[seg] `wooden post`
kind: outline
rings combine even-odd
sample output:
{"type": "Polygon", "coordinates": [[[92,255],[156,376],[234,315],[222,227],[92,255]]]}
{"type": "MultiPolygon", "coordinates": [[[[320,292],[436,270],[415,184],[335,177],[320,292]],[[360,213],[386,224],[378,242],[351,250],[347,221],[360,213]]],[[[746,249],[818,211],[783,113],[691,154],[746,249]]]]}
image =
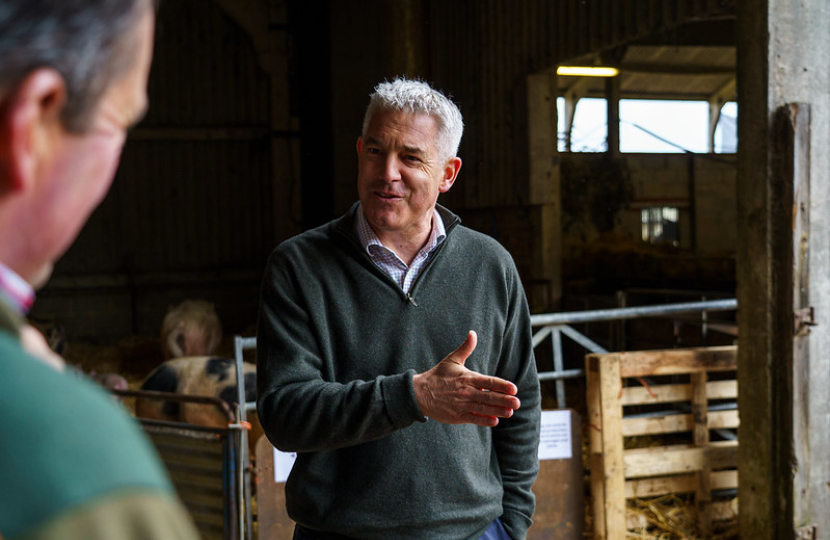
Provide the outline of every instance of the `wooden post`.
{"type": "MultiPolygon", "coordinates": [[[[607,536],[607,540],[624,540],[626,528],[625,513],[625,474],[623,462],[623,442],[621,422],[605,422],[603,428],[603,437],[602,448],[604,457],[605,473],[605,492],[606,502],[605,507],[607,536]]],[[[619,355],[601,357],[600,364],[601,372],[605,375],[600,384],[601,409],[603,418],[618,416],[622,408],[620,400],[622,390],[620,376],[619,355]]]]}
{"type": "Polygon", "coordinates": [[[556,77],[555,73],[542,73],[527,76],[527,125],[529,202],[533,227],[532,241],[531,282],[525,284],[529,289],[529,299],[532,310],[544,312],[558,308],[562,293],[561,262],[562,254],[561,207],[558,149],[556,77]]]}
{"type": "MultiPolygon", "coordinates": [[[[710,441],[708,418],[707,372],[691,373],[692,399],[692,410],[694,425],[693,434],[694,446],[707,448],[710,441]]],[[[697,487],[695,497],[699,534],[706,539],[711,533],[711,504],[712,500],[711,489],[711,467],[707,461],[697,473],[697,487]]]]}
{"type": "Polygon", "coordinates": [[[618,156],[620,152],[620,118],[619,113],[620,91],[620,81],[619,77],[608,77],[606,81],[607,117],[607,124],[608,128],[607,135],[607,152],[612,156],[618,156]]]}
{"type": "Polygon", "coordinates": [[[619,355],[588,356],[588,396],[591,448],[592,491],[595,523],[594,538],[598,540],[624,540],[626,531],[625,512],[625,474],[623,462],[623,446],[622,425],[619,419],[621,411],[621,395],[619,355]]]}
{"type": "Polygon", "coordinates": [[[810,339],[811,329],[816,323],[815,311],[810,298],[810,139],[811,109],[803,105],[792,105],[786,109],[788,121],[784,124],[793,129],[792,184],[792,210],[793,214],[792,249],[792,291],[794,320],[792,390],[795,397],[793,407],[793,463],[804,464],[805,474],[796,474],[793,479],[794,507],[794,521],[796,528],[796,537],[816,538],[815,523],[809,511],[812,502],[809,495],[812,476],[808,468],[811,457],[810,441],[811,436],[809,392],[811,384],[810,377],[810,339]]]}
{"type": "Polygon", "coordinates": [[[738,46],[739,136],[737,188],[739,242],[736,257],[738,293],[740,408],[740,537],[762,540],[830,539],[830,430],[826,429],[830,410],[830,332],[809,330],[812,325],[825,323],[822,316],[830,312],[830,280],[808,277],[830,275],[830,227],[825,208],[830,192],[828,178],[830,133],[825,127],[830,119],[830,69],[824,51],[830,50],[830,11],[825,0],[738,0],[736,18],[736,34],[738,46]]]}
{"type": "Polygon", "coordinates": [[[587,389],[586,398],[588,410],[588,429],[590,449],[591,493],[593,501],[592,507],[593,511],[594,540],[606,540],[605,511],[604,503],[605,499],[604,479],[602,475],[604,470],[603,455],[601,451],[602,445],[602,417],[600,393],[600,374],[599,357],[589,355],[586,359],[586,385],[587,389]]]}

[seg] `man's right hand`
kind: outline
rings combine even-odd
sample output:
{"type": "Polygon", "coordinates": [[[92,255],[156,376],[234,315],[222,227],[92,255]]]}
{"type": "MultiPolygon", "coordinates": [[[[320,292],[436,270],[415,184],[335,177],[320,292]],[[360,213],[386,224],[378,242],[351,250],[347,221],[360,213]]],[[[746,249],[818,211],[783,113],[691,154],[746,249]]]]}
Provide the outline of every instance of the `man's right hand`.
{"type": "Polygon", "coordinates": [[[462,345],[429,371],[414,376],[414,387],[416,398],[424,415],[434,420],[449,424],[460,424],[469,423],[483,426],[494,427],[499,423],[499,418],[509,418],[520,405],[519,399],[515,395],[518,389],[512,382],[499,378],[480,374],[465,368],[464,363],[477,346],[477,334],[471,330],[462,345]]]}

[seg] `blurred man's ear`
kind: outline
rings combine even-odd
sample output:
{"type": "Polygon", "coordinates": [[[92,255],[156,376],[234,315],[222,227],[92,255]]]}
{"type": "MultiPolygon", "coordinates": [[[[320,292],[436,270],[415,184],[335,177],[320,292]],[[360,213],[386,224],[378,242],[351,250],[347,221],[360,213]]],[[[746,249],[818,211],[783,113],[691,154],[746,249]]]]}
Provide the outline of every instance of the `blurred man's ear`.
{"type": "Polygon", "coordinates": [[[0,100],[0,180],[2,184],[0,191],[15,191],[29,189],[37,180],[38,164],[43,160],[49,158],[48,152],[54,142],[53,138],[62,131],[61,115],[66,99],[66,89],[62,76],[56,71],[49,68],[42,68],[32,72],[16,87],[0,100]]]}

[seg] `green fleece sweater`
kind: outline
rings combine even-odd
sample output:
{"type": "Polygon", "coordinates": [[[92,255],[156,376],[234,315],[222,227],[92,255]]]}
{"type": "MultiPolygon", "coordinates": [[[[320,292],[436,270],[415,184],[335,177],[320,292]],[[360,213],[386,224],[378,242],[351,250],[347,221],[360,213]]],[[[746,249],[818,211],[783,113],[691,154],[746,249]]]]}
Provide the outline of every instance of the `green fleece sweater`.
{"type": "Polygon", "coordinates": [[[448,234],[407,294],[366,256],[353,229],[356,204],[344,217],[284,242],[272,254],[264,277],[258,335],[258,412],[267,436],[278,449],[299,453],[286,487],[287,509],[293,520],[310,529],[333,532],[359,539],[477,539],[494,519],[500,517],[513,540],[524,539],[535,507],[531,486],[536,477],[540,410],[539,384],[532,349],[529,310],[512,257],[493,239],[460,225],[458,217],[439,206],[448,234]],[[462,344],[469,329],[478,332],[478,346],[465,363],[469,369],[516,383],[522,408],[495,428],[443,424],[424,417],[414,396],[413,374],[427,371],[462,344]]]}
{"type": "Polygon", "coordinates": [[[17,330],[22,320],[0,300],[0,538],[7,540],[197,540],[198,534],[188,514],[175,495],[156,453],[133,419],[102,389],[74,374],[62,372],[31,356],[21,348],[17,330]]]}

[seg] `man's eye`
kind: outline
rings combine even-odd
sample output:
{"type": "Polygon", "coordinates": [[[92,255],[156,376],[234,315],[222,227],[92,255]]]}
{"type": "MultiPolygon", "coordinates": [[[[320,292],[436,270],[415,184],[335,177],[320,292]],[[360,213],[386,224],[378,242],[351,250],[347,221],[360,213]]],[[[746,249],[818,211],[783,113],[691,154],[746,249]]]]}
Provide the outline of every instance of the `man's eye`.
{"type": "Polygon", "coordinates": [[[404,159],[411,162],[419,162],[421,161],[419,157],[418,156],[410,155],[406,155],[404,159]]]}
{"type": "Polygon", "coordinates": [[[374,155],[380,154],[380,150],[376,148],[369,147],[368,149],[367,147],[367,153],[372,154],[376,154],[374,155]]]}

